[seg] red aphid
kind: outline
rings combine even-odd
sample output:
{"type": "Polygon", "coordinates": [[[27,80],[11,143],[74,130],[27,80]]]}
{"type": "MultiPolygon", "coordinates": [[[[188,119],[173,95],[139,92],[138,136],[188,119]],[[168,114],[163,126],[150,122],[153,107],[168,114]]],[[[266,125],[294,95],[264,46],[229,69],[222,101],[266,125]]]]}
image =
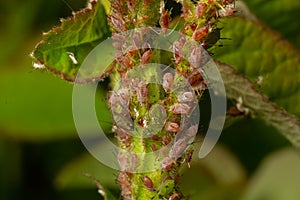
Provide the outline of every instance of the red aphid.
{"type": "Polygon", "coordinates": [[[121,171],[123,171],[127,169],[128,164],[127,160],[126,153],[122,152],[119,152],[118,155],[118,160],[121,171]]]}
{"type": "Polygon", "coordinates": [[[126,0],[127,4],[128,7],[131,12],[134,12],[135,8],[135,4],[136,4],[135,0],[126,0]]]}
{"type": "Polygon", "coordinates": [[[170,123],[167,123],[164,129],[169,132],[175,133],[178,132],[178,131],[180,127],[177,123],[172,122],[168,122],[170,123]]]}
{"type": "Polygon", "coordinates": [[[207,35],[208,31],[206,27],[202,27],[202,28],[195,30],[192,36],[193,40],[198,41],[200,40],[207,35]]]}
{"type": "Polygon", "coordinates": [[[121,194],[125,200],[129,200],[132,199],[132,188],[130,183],[128,179],[128,176],[126,172],[121,171],[118,176],[118,180],[121,186],[121,192],[122,190],[121,194]]]}
{"type": "Polygon", "coordinates": [[[139,32],[134,32],[132,36],[132,40],[133,44],[136,48],[140,48],[139,47],[141,43],[141,39],[142,41],[141,36],[139,32]]]}
{"type": "Polygon", "coordinates": [[[162,170],[165,171],[169,171],[172,167],[174,162],[172,158],[168,157],[167,157],[163,159],[161,165],[162,170]]]}
{"type": "Polygon", "coordinates": [[[197,27],[197,24],[196,23],[192,23],[189,25],[192,31],[195,31],[197,27]]]}
{"type": "Polygon", "coordinates": [[[118,14],[115,13],[113,14],[109,17],[109,20],[112,24],[115,30],[119,32],[123,32],[127,30],[126,29],[125,24],[123,20],[118,14]]]}
{"type": "Polygon", "coordinates": [[[162,139],[162,144],[166,146],[167,145],[171,142],[171,137],[169,136],[163,136],[162,139]]]}
{"type": "Polygon", "coordinates": [[[122,56],[118,58],[118,60],[119,64],[120,64],[125,67],[128,68],[132,68],[134,64],[131,59],[126,56],[122,56]]]}
{"type": "Polygon", "coordinates": [[[202,75],[198,70],[194,70],[190,76],[188,78],[189,83],[195,91],[203,91],[208,88],[207,84],[202,75]]]}
{"type": "Polygon", "coordinates": [[[130,134],[126,131],[120,128],[117,130],[117,136],[119,139],[127,148],[131,146],[131,138],[130,134]]]}
{"type": "Polygon", "coordinates": [[[190,106],[186,104],[182,103],[176,103],[170,107],[169,111],[173,113],[174,114],[188,114],[190,110],[190,106]]]}
{"type": "Polygon", "coordinates": [[[136,169],[138,166],[138,158],[137,154],[133,153],[131,154],[130,155],[130,160],[129,158],[130,162],[130,168],[132,171],[136,169]]]}
{"type": "Polygon", "coordinates": [[[113,42],[112,45],[116,50],[121,51],[122,49],[122,43],[118,42],[113,42]]]}
{"type": "Polygon", "coordinates": [[[200,1],[196,7],[196,17],[199,18],[203,16],[206,10],[207,6],[207,4],[202,2],[201,3],[200,1]]]}
{"type": "Polygon", "coordinates": [[[201,57],[201,53],[202,51],[201,46],[192,46],[190,50],[190,54],[189,59],[190,65],[195,69],[199,68],[200,67],[201,57]]]}
{"type": "Polygon", "coordinates": [[[174,77],[172,73],[165,73],[163,77],[163,81],[162,85],[165,91],[168,92],[170,91],[174,81],[174,77]]]}
{"type": "Polygon", "coordinates": [[[177,99],[178,101],[178,102],[182,103],[193,102],[194,100],[194,94],[191,92],[183,92],[183,93],[179,95],[177,99]]]}
{"type": "Polygon", "coordinates": [[[121,186],[125,186],[129,188],[130,187],[131,189],[131,185],[129,181],[129,178],[126,172],[122,171],[121,171],[118,176],[118,180],[121,186]]]}
{"type": "Polygon", "coordinates": [[[147,101],[148,93],[147,83],[144,81],[140,81],[138,85],[139,91],[137,93],[137,97],[140,103],[145,103],[147,101]]]}
{"type": "Polygon", "coordinates": [[[148,63],[152,57],[153,55],[152,50],[147,50],[142,56],[141,60],[141,64],[142,66],[148,63]]]}
{"type": "Polygon", "coordinates": [[[169,11],[168,11],[163,8],[162,7],[161,17],[159,22],[162,29],[165,35],[166,34],[168,27],[169,29],[170,19],[170,15],[169,11]]]}
{"type": "Polygon", "coordinates": [[[137,52],[137,48],[134,46],[132,45],[128,47],[125,51],[126,54],[131,57],[135,56],[137,52]]]}
{"type": "Polygon", "coordinates": [[[191,13],[190,12],[190,7],[188,3],[183,3],[182,6],[182,12],[181,17],[186,18],[188,18],[189,17],[191,13]]]}
{"type": "Polygon", "coordinates": [[[183,46],[181,42],[177,41],[176,40],[173,44],[173,52],[176,65],[177,64],[181,62],[182,58],[182,50],[183,46]]]}
{"type": "Polygon", "coordinates": [[[172,147],[169,153],[169,157],[175,160],[176,160],[180,157],[181,157],[188,145],[188,142],[183,138],[182,138],[175,142],[175,143],[172,147]]]}
{"type": "Polygon", "coordinates": [[[144,176],[143,178],[143,182],[146,188],[150,191],[154,191],[154,186],[153,182],[148,176],[144,176]]]}
{"type": "Polygon", "coordinates": [[[198,125],[192,125],[192,126],[188,128],[185,132],[185,137],[187,141],[194,139],[194,138],[196,135],[198,131],[198,125]]]}

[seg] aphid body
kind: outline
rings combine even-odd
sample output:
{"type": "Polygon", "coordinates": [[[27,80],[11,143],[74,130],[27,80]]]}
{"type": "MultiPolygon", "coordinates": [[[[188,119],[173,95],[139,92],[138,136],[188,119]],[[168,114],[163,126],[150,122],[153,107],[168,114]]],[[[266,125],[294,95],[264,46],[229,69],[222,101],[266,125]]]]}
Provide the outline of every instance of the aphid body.
{"type": "Polygon", "coordinates": [[[180,156],[181,157],[188,145],[188,143],[184,138],[180,138],[180,139],[176,141],[169,152],[169,157],[173,159],[173,160],[177,160],[180,156]]]}
{"type": "Polygon", "coordinates": [[[189,105],[182,103],[176,103],[170,107],[169,111],[175,114],[188,114],[189,112],[191,107],[189,105]]]}
{"type": "Polygon", "coordinates": [[[146,188],[150,191],[154,191],[154,186],[153,182],[148,176],[144,176],[143,178],[143,182],[146,188]]]}

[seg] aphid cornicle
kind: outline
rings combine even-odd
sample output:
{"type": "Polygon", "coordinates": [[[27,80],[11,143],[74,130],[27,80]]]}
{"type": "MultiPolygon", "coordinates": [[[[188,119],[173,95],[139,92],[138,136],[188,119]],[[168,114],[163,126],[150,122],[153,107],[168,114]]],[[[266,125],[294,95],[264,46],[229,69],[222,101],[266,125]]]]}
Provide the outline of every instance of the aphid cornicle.
{"type": "Polygon", "coordinates": [[[146,188],[150,191],[154,191],[154,186],[153,182],[148,176],[144,176],[143,178],[143,182],[146,188]]]}

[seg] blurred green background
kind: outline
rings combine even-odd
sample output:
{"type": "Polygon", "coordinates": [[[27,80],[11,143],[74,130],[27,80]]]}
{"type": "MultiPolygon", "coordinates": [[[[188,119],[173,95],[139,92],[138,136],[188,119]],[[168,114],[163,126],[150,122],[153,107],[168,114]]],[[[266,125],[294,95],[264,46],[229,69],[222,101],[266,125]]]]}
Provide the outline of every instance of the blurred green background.
{"type": "MultiPolygon", "coordinates": [[[[78,137],[73,123],[71,106],[72,85],[45,71],[34,70],[29,56],[35,45],[42,38],[41,33],[49,30],[54,25],[59,25],[58,19],[72,15],[72,11],[85,7],[86,2],[82,0],[54,0],[50,1],[42,0],[13,0],[0,2],[0,156],[0,200],[17,199],[29,199],[33,200],[42,199],[101,199],[92,181],[82,175],[86,173],[90,173],[118,195],[118,188],[115,182],[116,172],[102,165],[88,154],[78,137]]],[[[244,119],[224,130],[218,145],[208,157],[202,160],[198,160],[195,154],[191,169],[185,167],[182,185],[183,191],[187,194],[191,194],[191,199],[234,199],[257,200],[298,200],[300,196],[300,159],[298,151],[292,148],[285,138],[272,127],[257,119],[244,119]]],[[[281,1],[277,0],[247,0],[247,5],[252,13],[248,13],[244,6],[241,12],[247,13],[248,18],[255,16],[266,26],[273,30],[267,33],[287,41],[286,45],[299,61],[300,35],[300,26],[299,22],[300,4],[298,0],[281,1]]],[[[226,20],[224,24],[224,34],[232,39],[224,42],[224,47],[220,47],[220,51],[215,51],[215,57],[238,66],[239,55],[231,52],[244,53],[244,49],[230,50],[230,46],[238,45],[244,41],[254,41],[260,39],[252,38],[240,29],[230,32],[231,26],[226,26],[226,20]]],[[[278,104],[299,117],[299,87],[297,87],[291,98],[277,98],[269,94],[278,104]]],[[[248,59],[250,64],[252,58],[256,60],[255,47],[258,51],[261,47],[253,45],[248,59]]],[[[272,60],[274,53],[271,45],[265,58],[272,60]]],[[[299,72],[298,61],[292,68],[299,72]]]]}

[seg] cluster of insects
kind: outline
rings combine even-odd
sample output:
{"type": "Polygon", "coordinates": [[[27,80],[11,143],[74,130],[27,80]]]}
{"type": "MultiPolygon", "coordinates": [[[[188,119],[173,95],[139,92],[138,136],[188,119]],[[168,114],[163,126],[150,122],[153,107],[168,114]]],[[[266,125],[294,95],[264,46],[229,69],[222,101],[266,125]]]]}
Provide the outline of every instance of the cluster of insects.
{"type": "Polygon", "coordinates": [[[177,186],[179,176],[178,170],[185,162],[189,167],[193,153],[192,144],[198,130],[198,121],[193,122],[193,113],[198,105],[198,100],[201,96],[203,91],[208,87],[202,67],[209,61],[209,55],[203,50],[209,48],[216,44],[220,38],[221,29],[216,26],[217,18],[233,14],[234,0],[201,0],[197,1],[179,0],[182,6],[181,18],[184,22],[183,29],[179,31],[181,37],[171,43],[173,54],[169,61],[173,71],[162,69],[157,72],[143,69],[149,68],[149,63],[157,61],[159,53],[153,47],[151,38],[147,38],[148,28],[133,32],[130,39],[121,33],[134,28],[138,28],[158,22],[163,34],[167,36],[171,23],[171,10],[166,9],[164,1],[158,0],[111,0],[112,14],[108,16],[109,23],[113,31],[112,36],[115,53],[115,60],[109,69],[109,73],[116,72],[120,78],[117,88],[109,94],[109,103],[115,125],[116,137],[122,150],[117,156],[121,171],[117,177],[122,189],[121,195],[125,200],[138,199],[137,194],[146,195],[140,198],[155,199],[165,199],[174,200],[184,198],[177,186]],[[147,172],[135,173],[146,167],[145,165],[159,166],[154,172],[147,172]],[[152,153],[151,163],[141,160],[141,153],[152,153]],[[194,41],[196,45],[190,45],[190,40],[194,41]],[[153,79],[159,81],[153,83],[153,79]]]}

